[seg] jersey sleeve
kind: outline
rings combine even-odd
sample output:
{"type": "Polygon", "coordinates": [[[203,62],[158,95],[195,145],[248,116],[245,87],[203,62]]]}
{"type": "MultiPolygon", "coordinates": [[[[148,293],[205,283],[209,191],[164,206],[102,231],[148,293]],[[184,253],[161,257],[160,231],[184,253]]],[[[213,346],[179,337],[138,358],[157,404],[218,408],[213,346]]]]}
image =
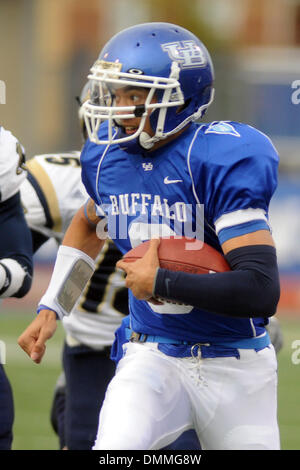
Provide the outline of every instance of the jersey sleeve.
{"type": "Polygon", "coordinates": [[[203,197],[204,203],[209,220],[214,226],[221,244],[231,238],[262,229],[269,229],[268,211],[271,198],[277,186],[277,174],[279,158],[276,150],[267,136],[249,126],[236,124],[236,135],[210,135],[207,144],[207,159],[204,164],[205,180],[203,197]]]}
{"type": "Polygon", "coordinates": [[[61,241],[74,215],[77,211],[84,203],[88,197],[81,182],[81,171],[79,157],[79,152],[71,152],[67,153],[38,155],[30,159],[27,164],[28,173],[27,178],[21,186],[21,198],[24,209],[27,222],[30,228],[45,235],[49,238],[53,237],[61,241]]]}

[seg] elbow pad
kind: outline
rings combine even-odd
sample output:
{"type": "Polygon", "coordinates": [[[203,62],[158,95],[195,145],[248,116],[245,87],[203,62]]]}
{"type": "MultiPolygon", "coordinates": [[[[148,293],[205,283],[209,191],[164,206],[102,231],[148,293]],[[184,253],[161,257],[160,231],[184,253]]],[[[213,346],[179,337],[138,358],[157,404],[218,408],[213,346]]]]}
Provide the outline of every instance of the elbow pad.
{"type": "Polygon", "coordinates": [[[20,298],[25,296],[29,291],[31,287],[32,280],[32,276],[28,271],[26,266],[20,264],[16,259],[10,258],[5,258],[0,260],[0,298],[4,298],[15,297],[20,298]]]}

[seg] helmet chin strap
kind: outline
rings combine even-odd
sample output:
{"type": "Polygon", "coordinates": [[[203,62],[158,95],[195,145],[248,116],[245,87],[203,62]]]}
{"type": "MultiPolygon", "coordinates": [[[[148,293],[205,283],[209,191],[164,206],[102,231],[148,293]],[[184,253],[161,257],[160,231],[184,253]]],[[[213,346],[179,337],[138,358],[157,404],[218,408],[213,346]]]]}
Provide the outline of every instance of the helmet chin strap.
{"type": "MultiPolygon", "coordinates": [[[[146,150],[150,150],[154,145],[155,143],[175,134],[181,130],[191,122],[193,122],[198,119],[202,118],[206,111],[206,110],[214,100],[214,94],[215,90],[212,88],[210,96],[208,103],[203,104],[195,113],[183,121],[175,128],[167,133],[162,133],[162,131],[152,137],[147,133],[145,131],[141,132],[140,136],[138,137],[140,145],[146,150]]],[[[160,127],[158,124],[157,127],[163,128],[163,124],[161,122],[160,127]]],[[[163,117],[165,118],[165,113],[163,117]]]]}
{"type": "MultiPolygon", "coordinates": [[[[147,133],[144,131],[140,134],[139,138],[139,142],[142,148],[146,149],[144,150],[148,150],[150,149],[154,146],[155,142],[153,138],[147,133]]],[[[158,138],[157,140],[159,140],[158,138]]]]}

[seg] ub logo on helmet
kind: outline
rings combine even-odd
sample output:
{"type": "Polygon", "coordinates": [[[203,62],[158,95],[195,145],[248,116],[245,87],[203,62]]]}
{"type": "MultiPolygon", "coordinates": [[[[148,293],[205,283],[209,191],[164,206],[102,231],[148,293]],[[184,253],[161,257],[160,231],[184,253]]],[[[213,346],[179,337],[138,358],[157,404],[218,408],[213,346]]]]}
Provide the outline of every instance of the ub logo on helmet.
{"type": "Polygon", "coordinates": [[[180,41],[164,44],[162,45],[162,49],[168,53],[171,60],[174,60],[178,62],[182,68],[186,68],[201,67],[207,65],[207,60],[203,52],[194,40],[188,40],[184,41],[180,41]]]}

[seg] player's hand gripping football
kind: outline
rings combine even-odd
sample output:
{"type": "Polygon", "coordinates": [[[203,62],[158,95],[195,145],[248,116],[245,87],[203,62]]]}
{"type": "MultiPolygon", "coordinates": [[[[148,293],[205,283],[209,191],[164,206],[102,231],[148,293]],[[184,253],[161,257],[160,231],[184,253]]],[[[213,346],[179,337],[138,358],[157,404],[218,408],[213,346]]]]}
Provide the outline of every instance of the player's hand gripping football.
{"type": "Polygon", "coordinates": [[[18,340],[19,345],[29,356],[35,363],[39,364],[43,358],[46,348],[45,342],[52,337],[57,327],[56,314],[51,310],[41,310],[37,316],[21,335],[18,340]]]}
{"type": "Polygon", "coordinates": [[[149,248],[143,257],[134,262],[126,262],[122,260],[118,261],[116,266],[126,272],[126,278],[125,282],[127,287],[131,289],[135,297],[140,300],[146,300],[157,305],[163,304],[153,297],[153,286],[157,269],[159,265],[158,248],[160,243],[160,239],[151,239],[149,248]]]}

